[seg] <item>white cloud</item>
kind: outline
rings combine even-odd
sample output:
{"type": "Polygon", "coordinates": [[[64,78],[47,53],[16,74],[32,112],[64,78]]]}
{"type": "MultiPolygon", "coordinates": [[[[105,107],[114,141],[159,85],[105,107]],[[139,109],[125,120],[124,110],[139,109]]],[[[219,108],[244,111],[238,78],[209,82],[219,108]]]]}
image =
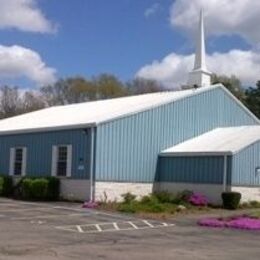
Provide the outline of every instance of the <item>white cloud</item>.
{"type": "Polygon", "coordinates": [[[239,35],[249,42],[255,44],[259,44],[260,38],[259,28],[260,20],[260,1],[256,0],[191,0],[176,0],[172,6],[170,12],[170,20],[172,25],[180,27],[189,31],[193,31],[198,28],[193,26],[197,23],[200,9],[203,7],[205,13],[207,30],[209,34],[218,35],[231,35],[235,34],[239,35]]]}
{"type": "Polygon", "coordinates": [[[42,60],[39,54],[33,50],[29,49],[19,46],[11,46],[9,47],[0,45],[0,78],[15,79],[22,77],[25,77],[30,80],[34,82],[38,85],[43,85],[55,82],[55,76],[56,70],[47,66],[42,60]]]}
{"type": "Polygon", "coordinates": [[[51,33],[56,31],[56,26],[48,20],[46,18],[37,5],[36,0],[0,0],[0,29],[13,28],[18,29],[24,31],[36,32],[45,33],[51,33]]]}
{"type": "MultiPolygon", "coordinates": [[[[260,54],[252,51],[232,50],[227,53],[220,53],[216,52],[211,55],[207,55],[207,61],[209,70],[217,74],[230,76],[235,75],[241,80],[244,85],[255,85],[256,81],[260,79],[260,54]]],[[[194,62],[194,55],[180,55],[173,53],[164,58],[162,61],[155,61],[151,64],[147,65],[142,68],[137,72],[136,76],[139,77],[156,80],[162,83],[168,87],[175,88],[179,88],[181,84],[186,84],[188,77],[188,72],[192,70],[192,66],[194,62]]]]}
{"type": "Polygon", "coordinates": [[[154,4],[150,6],[150,7],[145,10],[144,15],[147,19],[148,18],[153,15],[155,14],[160,10],[161,6],[159,3],[154,3],[154,4]]]}

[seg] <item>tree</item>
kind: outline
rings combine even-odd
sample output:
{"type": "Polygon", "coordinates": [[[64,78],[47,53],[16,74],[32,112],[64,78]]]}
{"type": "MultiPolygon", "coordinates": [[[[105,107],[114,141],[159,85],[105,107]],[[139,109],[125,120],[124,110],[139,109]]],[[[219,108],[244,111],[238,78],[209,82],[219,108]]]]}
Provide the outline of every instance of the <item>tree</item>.
{"type": "Polygon", "coordinates": [[[73,77],[75,78],[61,79],[57,81],[57,82],[52,85],[45,86],[40,89],[40,91],[44,99],[48,105],[49,106],[59,105],[63,105],[82,102],[90,100],[95,99],[95,92],[93,84],[90,82],[81,77],[73,77]]]}
{"type": "Polygon", "coordinates": [[[21,106],[21,113],[25,113],[34,111],[45,108],[46,106],[46,104],[43,99],[39,92],[40,91],[26,91],[22,97],[21,100],[22,105],[21,106]]]}
{"type": "Polygon", "coordinates": [[[101,74],[101,75],[93,79],[93,83],[95,87],[96,91],[96,98],[99,99],[106,99],[110,98],[119,97],[127,95],[127,91],[123,83],[114,76],[113,75],[105,74],[101,74]]]}
{"type": "Polygon", "coordinates": [[[222,83],[229,91],[241,101],[244,102],[245,94],[245,93],[241,85],[241,83],[239,79],[235,76],[228,77],[228,76],[223,75],[219,75],[213,74],[212,79],[212,84],[222,83]]]}
{"type": "Polygon", "coordinates": [[[71,91],[74,97],[74,103],[83,102],[87,101],[96,100],[97,95],[97,91],[95,86],[93,82],[89,80],[85,79],[81,77],[76,77],[78,78],[71,78],[68,80],[70,85],[71,91]]]}
{"type": "Polygon", "coordinates": [[[88,80],[81,77],[77,77],[58,80],[55,84],[43,87],[40,90],[41,93],[48,106],[59,105],[63,105],[88,101],[100,99],[104,99],[122,96],[127,95],[126,90],[123,84],[114,76],[106,74],[103,74],[91,80],[88,80]]]}
{"type": "Polygon", "coordinates": [[[21,105],[22,103],[19,94],[18,87],[14,87],[4,86],[0,88],[0,118],[5,118],[9,117],[14,116],[20,113],[21,109],[21,105]]]}
{"type": "Polygon", "coordinates": [[[246,97],[245,98],[245,102],[248,108],[259,118],[260,118],[260,82],[259,80],[256,84],[256,88],[251,88],[253,87],[248,88],[245,92],[246,97]]]}
{"type": "Polygon", "coordinates": [[[134,95],[146,93],[151,93],[164,91],[168,90],[156,81],[142,78],[135,78],[135,79],[127,83],[127,88],[130,95],[134,95]]]}

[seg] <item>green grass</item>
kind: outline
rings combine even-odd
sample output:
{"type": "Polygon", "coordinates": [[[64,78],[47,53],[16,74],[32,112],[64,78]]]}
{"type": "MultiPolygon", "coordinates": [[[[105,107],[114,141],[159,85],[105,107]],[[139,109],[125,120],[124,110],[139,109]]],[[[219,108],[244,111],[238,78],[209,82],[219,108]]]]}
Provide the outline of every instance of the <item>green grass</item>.
{"type": "Polygon", "coordinates": [[[259,218],[260,220],[260,210],[258,210],[250,214],[248,215],[255,218],[259,218]]]}
{"type": "Polygon", "coordinates": [[[260,202],[258,201],[251,201],[249,202],[245,202],[240,205],[240,208],[244,209],[251,208],[260,208],[260,202]]]}

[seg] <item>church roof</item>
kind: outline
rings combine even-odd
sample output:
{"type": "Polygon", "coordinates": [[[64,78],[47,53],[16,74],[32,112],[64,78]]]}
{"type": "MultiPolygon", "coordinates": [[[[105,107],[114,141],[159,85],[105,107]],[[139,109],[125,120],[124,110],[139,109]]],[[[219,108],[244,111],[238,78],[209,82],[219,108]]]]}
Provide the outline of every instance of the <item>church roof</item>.
{"type": "Polygon", "coordinates": [[[177,91],[170,91],[124,97],[95,101],[81,103],[62,106],[56,106],[17,116],[1,120],[0,123],[0,135],[5,134],[33,132],[52,130],[71,129],[91,127],[109,121],[124,117],[144,111],[169,103],[205,92],[209,91],[216,88],[221,88],[242,107],[248,113],[257,120],[255,116],[247,109],[224,87],[220,84],[216,84],[207,87],[177,91]]]}
{"type": "Polygon", "coordinates": [[[260,125],[256,125],[254,126],[246,126],[234,127],[218,128],[196,137],[162,151],[161,155],[176,156],[183,156],[206,155],[221,155],[225,154],[229,155],[234,154],[254,143],[260,140],[260,125]]]}

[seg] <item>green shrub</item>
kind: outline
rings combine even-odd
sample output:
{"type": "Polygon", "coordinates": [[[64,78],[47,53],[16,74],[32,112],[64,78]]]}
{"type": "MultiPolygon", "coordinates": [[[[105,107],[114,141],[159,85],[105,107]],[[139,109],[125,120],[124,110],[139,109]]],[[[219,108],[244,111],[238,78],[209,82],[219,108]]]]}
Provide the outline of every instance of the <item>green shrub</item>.
{"type": "Polygon", "coordinates": [[[139,207],[139,211],[141,212],[158,213],[166,211],[166,209],[165,205],[158,202],[156,203],[157,202],[152,202],[145,205],[141,205],[143,206],[139,207]]]}
{"type": "Polygon", "coordinates": [[[187,202],[194,192],[189,190],[185,190],[183,191],[178,193],[176,197],[179,202],[187,202]]]}
{"type": "Polygon", "coordinates": [[[129,192],[121,195],[123,199],[123,203],[128,204],[130,203],[136,199],[136,195],[132,194],[129,192]]]}
{"type": "Polygon", "coordinates": [[[31,190],[32,198],[38,200],[43,200],[47,199],[48,191],[48,180],[47,180],[43,178],[39,178],[32,181],[31,190]]]}
{"type": "Polygon", "coordinates": [[[223,192],[222,195],[223,207],[226,209],[237,209],[239,205],[241,198],[241,193],[237,192],[223,192]]]}
{"type": "Polygon", "coordinates": [[[249,203],[252,208],[260,208],[260,201],[250,201],[249,203]]]}
{"type": "Polygon", "coordinates": [[[118,210],[122,212],[129,213],[136,213],[138,210],[138,206],[137,202],[133,201],[130,203],[120,203],[118,206],[118,210]]]}
{"type": "Polygon", "coordinates": [[[166,191],[161,191],[163,192],[155,192],[153,195],[157,198],[159,202],[164,203],[175,203],[176,199],[176,196],[173,194],[166,191]]]}
{"type": "Polygon", "coordinates": [[[21,199],[34,200],[57,200],[59,197],[59,179],[58,179],[54,177],[46,177],[36,178],[32,177],[30,178],[26,177],[21,180],[18,184],[16,188],[16,194],[17,196],[23,198],[21,199]]]}
{"type": "Polygon", "coordinates": [[[120,203],[118,206],[118,210],[122,212],[129,213],[144,212],[155,213],[164,212],[165,210],[165,206],[157,201],[156,200],[144,203],[144,201],[136,201],[134,200],[129,203],[120,203]]]}
{"type": "Polygon", "coordinates": [[[47,199],[50,200],[54,201],[59,199],[60,191],[60,180],[58,178],[52,177],[48,177],[44,178],[48,181],[48,188],[47,195],[47,199]]]}
{"type": "Polygon", "coordinates": [[[32,187],[33,179],[25,178],[23,179],[22,179],[20,184],[22,185],[20,185],[21,191],[20,189],[21,193],[21,197],[24,199],[33,199],[32,187]]]}
{"type": "Polygon", "coordinates": [[[7,196],[7,197],[11,195],[12,195],[13,191],[13,181],[12,177],[8,176],[0,176],[0,196],[7,196]]]}
{"type": "Polygon", "coordinates": [[[147,195],[146,195],[142,197],[140,201],[140,203],[145,204],[150,202],[151,201],[151,197],[147,195]]]}

